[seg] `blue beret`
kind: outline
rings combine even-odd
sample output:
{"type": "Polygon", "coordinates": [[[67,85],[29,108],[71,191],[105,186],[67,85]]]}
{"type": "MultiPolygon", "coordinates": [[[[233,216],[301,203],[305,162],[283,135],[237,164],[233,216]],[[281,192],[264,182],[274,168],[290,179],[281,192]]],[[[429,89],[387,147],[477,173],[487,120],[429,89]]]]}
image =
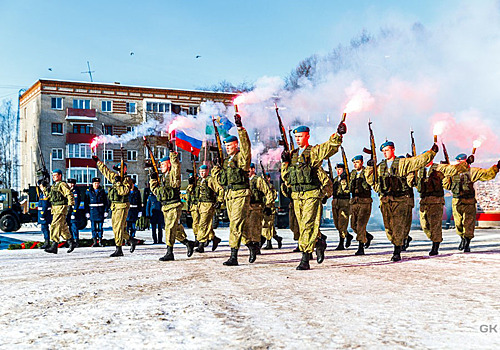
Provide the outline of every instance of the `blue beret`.
{"type": "Polygon", "coordinates": [[[201,165],[199,169],[208,169],[207,165],[201,165]]]}
{"type": "Polygon", "coordinates": [[[250,168],[255,168],[255,164],[253,162],[250,164],[250,168]]]}
{"type": "Polygon", "coordinates": [[[424,151],[420,154],[424,154],[429,151],[427,150],[425,151],[424,151]]]}
{"type": "Polygon", "coordinates": [[[382,149],[388,146],[390,146],[394,147],[394,142],[390,141],[387,141],[383,143],[380,147],[380,151],[382,151],[382,149]]]}
{"type": "Polygon", "coordinates": [[[336,168],[340,168],[345,169],[345,167],[343,163],[337,163],[336,166],[336,168]]]}
{"type": "Polygon", "coordinates": [[[163,162],[171,160],[170,159],[170,157],[169,156],[165,156],[159,160],[159,162],[163,162]]]}
{"type": "Polygon", "coordinates": [[[268,172],[265,173],[266,176],[270,176],[270,173],[268,172]]]}
{"type": "Polygon", "coordinates": [[[62,170],[58,169],[55,169],[51,172],[53,173],[57,173],[62,175],[62,170]]]}
{"type": "Polygon", "coordinates": [[[463,153],[462,153],[458,155],[457,155],[455,159],[460,161],[465,160],[467,159],[467,155],[463,153]]]}
{"type": "Polygon", "coordinates": [[[296,128],[293,131],[293,133],[306,132],[310,132],[310,129],[306,126],[300,126],[296,128]]]}
{"type": "Polygon", "coordinates": [[[357,155],[353,157],[352,160],[352,161],[359,160],[363,161],[363,155],[357,155]]]}
{"type": "Polygon", "coordinates": [[[399,155],[398,157],[397,155],[397,158],[402,159],[403,158],[407,158],[403,155],[399,155]]]}
{"type": "Polygon", "coordinates": [[[235,142],[233,141],[238,141],[237,137],[232,135],[231,135],[227,137],[226,137],[223,142],[226,143],[235,142]]]}
{"type": "MultiPolygon", "coordinates": [[[[117,163],[115,166],[116,168],[120,168],[121,163],[117,163]]],[[[128,164],[124,162],[123,165],[124,163],[124,167],[128,166],[126,165],[128,164]]]]}

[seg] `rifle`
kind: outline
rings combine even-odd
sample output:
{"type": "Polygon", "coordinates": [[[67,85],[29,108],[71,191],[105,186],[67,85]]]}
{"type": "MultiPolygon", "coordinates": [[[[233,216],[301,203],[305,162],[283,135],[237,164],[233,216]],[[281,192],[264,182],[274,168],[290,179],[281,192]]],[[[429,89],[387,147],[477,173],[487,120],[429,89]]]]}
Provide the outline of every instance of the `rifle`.
{"type": "Polygon", "coordinates": [[[372,122],[369,120],[368,124],[370,136],[370,149],[364,148],[363,147],[363,152],[364,152],[371,155],[371,159],[372,159],[374,163],[373,170],[373,184],[377,183],[378,177],[377,164],[376,147],[373,130],[372,130],[371,126],[372,122]]]}
{"type": "Polygon", "coordinates": [[[333,182],[334,177],[333,175],[333,171],[330,159],[329,157],[327,161],[328,165],[328,168],[330,180],[333,182]]]}
{"type": "Polygon", "coordinates": [[[290,127],[288,130],[288,131],[290,139],[290,151],[293,151],[295,148],[293,139],[292,135],[292,131],[290,127]]]}
{"type": "Polygon", "coordinates": [[[222,149],[222,145],[219,132],[217,127],[215,123],[215,119],[212,117],[213,126],[214,128],[214,132],[216,140],[218,152],[218,156],[220,161],[221,166],[222,165],[224,161],[224,158],[222,149]]]}
{"type": "Polygon", "coordinates": [[[417,155],[415,142],[414,135],[413,137],[414,131],[412,130],[410,130],[411,139],[412,155],[414,158],[417,155]]]}
{"type": "Polygon", "coordinates": [[[264,179],[266,179],[266,175],[265,177],[266,172],[261,159],[260,161],[259,159],[259,162],[261,167],[262,173],[262,177],[263,175],[264,179]]]}
{"type": "Polygon", "coordinates": [[[347,157],[345,152],[343,146],[340,146],[341,149],[343,162],[344,166],[344,170],[346,173],[346,178],[348,186],[349,186],[350,182],[350,173],[349,171],[347,157]]]}
{"type": "Polygon", "coordinates": [[[148,151],[152,166],[154,170],[157,174],[159,174],[158,167],[157,163],[155,159],[154,154],[146,137],[147,136],[143,136],[144,144],[147,150],[148,151]]]}
{"type": "Polygon", "coordinates": [[[198,178],[196,164],[196,156],[192,153],[191,152],[191,157],[193,168],[193,175],[195,182],[196,185],[198,178]]]}
{"type": "Polygon", "coordinates": [[[40,183],[44,182],[47,184],[51,183],[50,182],[50,175],[48,169],[47,169],[43,154],[39,143],[37,139],[37,145],[40,158],[41,166],[42,167],[37,170],[37,179],[40,183]]]}
{"type": "Polygon", "coordinates": [[[123,184],[124,178],[124,149],[122,145],[122,143],[120,149],[121,153],[120,168],[120,175],[121,181],[123,184]]]}
{"type": "Polygon", "coordinates": [[[286,131],[282,122],[282,120],[279,114],[279,109],[277,105],[277,103],[275,103],[275,107],[276,115],[278,119],[279,127],[281,135],[281,139],[279,142],[279,144],[284,146],[284,150],[288,152],[290,152],[290,145],[287,138],[286,131]]]}
{"type": "Polygon", "coordinates": [[[441,143],[443,148],[443,152],[445,157],[445,164],[450,164],[450,160],[449,155],[446,148],[445,144],[442,141],[441,143]]]}

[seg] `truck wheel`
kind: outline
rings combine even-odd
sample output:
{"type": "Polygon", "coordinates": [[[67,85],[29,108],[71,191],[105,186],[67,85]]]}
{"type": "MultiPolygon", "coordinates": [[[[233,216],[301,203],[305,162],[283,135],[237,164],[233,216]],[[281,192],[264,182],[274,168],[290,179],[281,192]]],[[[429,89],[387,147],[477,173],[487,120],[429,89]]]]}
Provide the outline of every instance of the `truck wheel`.
{"type": "Polygon", "coordinates": [[[12,215],[10,214],[6,214],[0,218],[0,229],[5,232],[11,232],[16,231],[20,228],[20,224],[18,223],[16,218],[12,215]]]}

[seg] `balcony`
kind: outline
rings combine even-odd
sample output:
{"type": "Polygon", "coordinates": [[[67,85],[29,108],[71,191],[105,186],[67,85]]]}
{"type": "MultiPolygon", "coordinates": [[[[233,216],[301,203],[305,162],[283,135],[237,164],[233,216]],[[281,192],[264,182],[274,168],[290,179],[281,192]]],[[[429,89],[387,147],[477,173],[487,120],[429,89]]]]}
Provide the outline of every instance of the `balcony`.
{"type": "Polygon", "coordinates": [[[96,136],[95,134],[77,133],[67,133],[66,136],[66,143],[71,144],[86,143],[90,144],[91,142],[96,136]]]}
{"type": "Polygon", "coordinates": [[[66,168],[72,167],[84,167],[95,168],[97,167],[95,162],[91,159],[83,158],[66,158],[66,168]]]}
{"type": "Polygon", "coordinates": [[[96,113],[96,109],[83,109],[67,108],[66,111],[66,120],[90,121],[95,121],[97,120],[96,113]]]}

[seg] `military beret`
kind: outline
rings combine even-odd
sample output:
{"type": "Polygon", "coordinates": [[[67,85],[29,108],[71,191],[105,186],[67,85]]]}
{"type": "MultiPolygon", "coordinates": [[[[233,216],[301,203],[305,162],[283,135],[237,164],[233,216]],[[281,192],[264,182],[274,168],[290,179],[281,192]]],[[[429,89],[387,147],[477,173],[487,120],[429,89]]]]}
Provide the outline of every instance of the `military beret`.
{"type": "Polygon", "coordinates": [[[51,172],[53,173],[57,173],[61,175],[62,175],[62,170],[60,169],[55,169],[51,172]]]}
{"type": "Polygon", "coordinates": [[[101,181],[102,180],[98,177],[94,177],[93,179],[92,177],[92,182],[96,182],[100,183],[101,181]]]}
{"type": "Polygon", "coordinates": [[[208,169],[207,165],[201,165],[199,169],[208,169]]]}
{"type": "Polygon", "coordinates": [[[462,153],[458,155],[457,155],[455,159],[460,161],[465,160],[467,159],[467,155],[463,153],[462,153]]]}
{"type": "Polygon", "coordinates": [[[310,131],[309,127],[305,126],[300,126],[296,128],[293,131],[294,135],[295,133],[304,132],[310,132],[310,131]]]}
{"type": "Polygon", "coordinates": [[[265,176],[270,177],[270,173],[268,171],[267,173],[266,171],[265,176]]]}
{"type": "Polygon", "coordinates": [[[353,157],[352,159],[353,163],[355,160],[359,160],[363,161],[363,155],[357,155],[353,157]]]}
{"type": "Polygon", "coordinates": [[[169,156],[165,156],[159,160],[159,162],[163,162],[171,160],[170,159],[170,157],[169,156]]]}
{"type": "Polygon", "coordinates": [[[253,162],[250,164],[250,168],[255,168],[255,164],[253,162]]]}
{"type": "Polygon", "coordinates": [[[226,137],[223,142],[226,143],[235,142],[233,141],[238,141],[237,137],[232,135],[231,135],[227,137],[226,137]]]}
{"type": "Polygon", "coordinates": [[[70,178],[68,180],[67,178],[67,183],[76,184],[76,179],[70,178]]]}
{"type": "Polygon", "coordinates": [[[388,146],[394,147],[394,142],[390,141],[387,141],[383,143],[380,147],[380,151],[384,150],[382,149],[388,146]]]}
{"type": "Polygon", "coordinates": [[[345,167],[343,163],[337,163],[336,166],[336,168],[340,168],[345,169],[345,167]]]}

